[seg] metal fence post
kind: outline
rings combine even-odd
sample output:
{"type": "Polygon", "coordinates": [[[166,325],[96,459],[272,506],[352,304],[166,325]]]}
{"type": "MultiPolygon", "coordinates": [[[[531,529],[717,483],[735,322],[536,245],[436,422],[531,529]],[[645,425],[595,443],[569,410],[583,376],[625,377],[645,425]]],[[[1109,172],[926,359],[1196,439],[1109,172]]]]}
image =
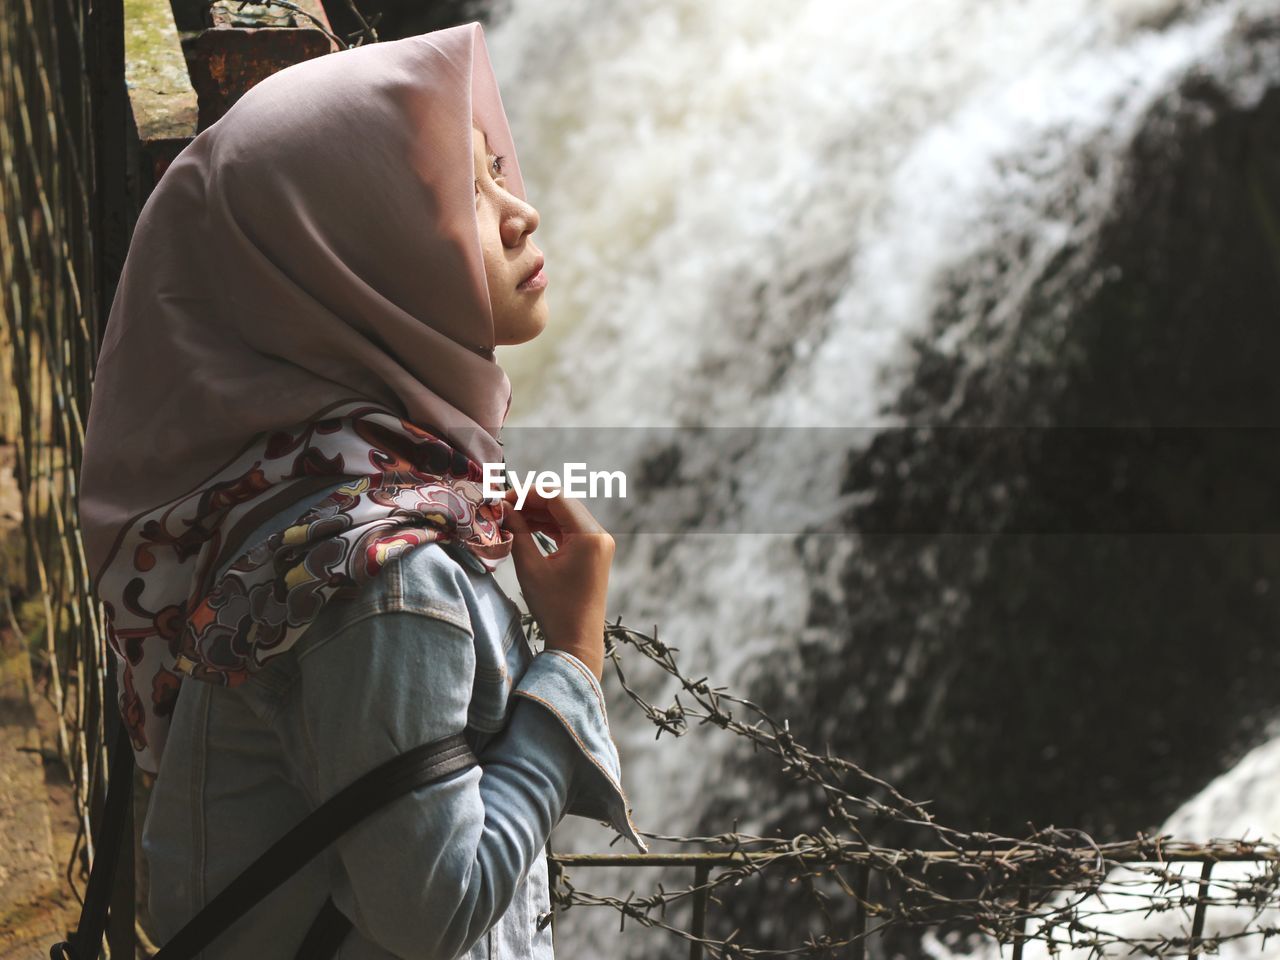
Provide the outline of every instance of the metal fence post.
{"type": "Polygon", "coordinates": [[[853,933],[854,940],[852,954],[852,960],[865,960],[866,954],[866,945],[867,907],[871,875],[871,868],[869,864],[858,868],[855,891],[856,895],[855,911],[853,933]]]}
{"type": "Polygon", "coordinates": [[[1205,918],[1206,904],[1205,900],[1209,887],[1210,877],[1215,861],[1207,858],[1203,865],[1197,888],[1197,901],[1193,919],[1193,924],[1191,934],[1191,946],[1188,956],[1189,960],[1198,960],[1200,938],[1202,937],[1205,918]]]}
{"type": "Polygon", "coordinates": [[[1016,926],[1013,955],[1012,960],[1022,960],[1023,950],[1026,936],[1027,914],[1029,903],[1029,882],[1025,881],[1019,887],[1018,908],[1018,915],[1016,926]]]}
{"type": "MultiPolygon", "coordinates": [[[[698,939],[691,941],[690,952],[690,960],[702,960],[704,949],[701,940],[705,936],[707,900],[708,894],[707,889],[698,889],[694,894],[693,913],[691,924],[691,934],[698,939]]],[[[695,866],[694,887],[701,887],[709,878],[710,864],[700,863],[695,866]]]]}

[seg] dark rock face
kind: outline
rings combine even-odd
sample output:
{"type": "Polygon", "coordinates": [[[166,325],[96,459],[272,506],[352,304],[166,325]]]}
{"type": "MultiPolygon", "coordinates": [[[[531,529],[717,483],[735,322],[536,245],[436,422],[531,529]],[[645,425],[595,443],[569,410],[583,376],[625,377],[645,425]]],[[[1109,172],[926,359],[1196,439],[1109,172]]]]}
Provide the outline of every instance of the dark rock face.
{"type": "MultiPolygon", "coordinates": [[[[849,464],[845,489],[876,493],[853,523],[868,532],[841,573],[843,596],[815,596],[812,624],[830,640],[780,652],[744,694],[790,723],[798,740],[852,759],[929,807],[944,825],[1019,836],[1050,825],[1079,828],[1104,841],[1151,829],[1264,736],[1264,724],[1280,712],[1280,524],[1280,431],[1142,432],[1149,427],[1280,426],[1280,88],[1246,112],[1234,110],[1212,82],[1196,80],[1152,113],[1131,149],[1123,198],[1088,249],[1066,249],[1037,281],[1036,292],[1014,326],[983,321],[969,335],[972,348],[945,355],[930,346],[958,319],[944,307],[919,345],[915,379],[896,404],[909,421],[933,424],[1124,428],[1086,431],[1030,429],[886,433],[849,464]]],[[[837,896],[829,924],[806,909],[807,892],[774,878],[767,882],[768,910],[741,894],[715,906],[714,936],[740,926],[744,943],[792,947],[808,929],[846,936],[852,914],[837,896]]],[[[708,811],[700,832],[724,830],[734,816],[783,835],[813,829],[824,801],[814,790],[778,780],[776,765],[747,751],[733,758],[737,776],[759,786],[748,803],[731,799],[708,811]],[[761,811],[786,811],[762,824],[761,811]]],[[[937,845],[927,837],[867,821],[863,828],[877,843],[937,845]]],[[[874,954],[912,948],[903,935],[869,942],[874,954]]],[[[822,548],[801,542],[800,552],[820,571],[822,548]]],[[[970,296],[961,276],[946,304],[970,296]]]]}

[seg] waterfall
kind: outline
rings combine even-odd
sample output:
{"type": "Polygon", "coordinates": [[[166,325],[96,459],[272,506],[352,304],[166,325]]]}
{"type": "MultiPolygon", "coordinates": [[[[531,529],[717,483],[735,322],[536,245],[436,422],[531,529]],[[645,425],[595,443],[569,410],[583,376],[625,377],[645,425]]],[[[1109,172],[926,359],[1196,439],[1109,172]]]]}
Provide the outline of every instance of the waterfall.
{"type": "MultiPolygon", "coordinates": [[[[1255,748],[1171,814],[1154,834],[1194,842],[1207,842],[1214,839],[1244,839],[1273,844],[1280,833],[1280,813],[1276,788],[1280,781],[1280,737],[1274,737],[1255,748]]],[[[1170,876],[1185,879],[1160,886],[1140,864],[1117,867],[1101,886],[1098,894],[1085,899],[1078,907],[1083,915],[1113,909],[1124,912],[1108,920],[1100,915],[1088,921],[1112,934],[1153,942],[1162,937],[1174,940],[1192,935],[1194,905],[1142,914],[1150,902],[1175,901],[1181,896],[1193,897],[1201,867],[1200,863],[1187,862],[1165,865],[1170,876]]],[[[1230,936],[1246,928],[1275,927],[1278,912],[1273,906],[1252,917],[1252,910],[1210,905],[1205,911],[1204,936],[1230,936]]],[[[997,960],[1001,952],[992,941],[961,944],[961,938],[947,938],[947,943],[930,932],[923,939],[926,955],[935,960],[997,960]]],[[[1214,865],[1209,896],[1223,901],[1230,898],[1228,883],[1242,884],[1266,871],[1264,863],[1222,862],[1214,865]]],[[[1228,960],[1272,960],[1280,951],[1271,941],[1264,946],[1260,937],[1251,936],[1222,943],[1217,955],[1228,960]]],[[[1043,960],[1050,955],[1042,941],[1031,939],[1026,942],[1023,955],[1029,960],[1043,960]]],[[[1060,960],[1083,960],[1092,954],[1087,947],[1059,949],[1060,960]]],[[[1127,955],[1128,947],[1113,947],[1107,955],[1127,955]]]]}
{"type": "MultiPolygon", "coordinates": [[[[1249,112],[1278,84],[1280,43],[1256,26],[1276,14],[1259,0],[994,0],[889,4],[852,0],[802,0],[783,6],[757,0],[517,0],[494,7],[487,33],[530,198],[542,214],[535,240],[546,254],[552,322],[538,341],[498,351],[516,390],[506,429],[519,450],[524,428],[850,428],[847,446],[784,465],[764,442],[732,452],[737,487],[709,468],[693,505],[747,516],[786,499],[798,481],[818,506],[816,534],[636,535],[620,538],[608,609],[678,648],[683,670],[745,695],[768,678],[771,699],[797,714],[824,712],[842,737],[881,707],[900,707],[927,730],[949,690],[938,650],[975,608],[973,580],[950,577],[949,543],[919,542],[895,558],[924,592],[898,595],[899,619],[932,640],[875,637],[853,613],[871,599],[857,584],[887,579],[863,537],[823,535],[821,507],[847,493],[849,463],[895,427],[964,419],[976,383],[1003,383],[993,416],[1013,424],[1041,382],[1000,360],[1031,351],[1049,371],[1071,344],[1077,314],[1119,271],[1094,267],[1101,237],[1134,181],[1133,145],[1160,107],[1174,115],[1189,80],[1212,84],[1226,111],[1249,112]],[[812,699],[814,677],[844,673],[840,703],[812,699]],[[868,644],[884,645],[879,674],[861,670],[868,644]],[[929,402],[903,403],[926,379],[929,402]]],[[[657,833],[690,834],[732,806],[743,830],[765,832],[786,807],[751,806],[758,786],[734,776],[742,757],[732,738],[706,726],[659,742],[616,685],[608,684],[611,723],[638,826],[657,833]]],[[[578,909],[566,956],[684,955],[680,942],[629,925],[620,947],[615,911],[578,909]]],[[[658,873],[581,870],[578,887],[644,893],[658,873]]],[[[881,776],[910,776],[927,760],[910,738],[883,749],[881,776]]],[[[556,829],[557,849],[601,850],[612,834],[573,820],[556,829]]],[[[660,707],[670,701],[672,685],[636,664],[636,685],[660,707]]],[[[945,485],[947,478],[916,475],[904,483],[945,485]]]]}

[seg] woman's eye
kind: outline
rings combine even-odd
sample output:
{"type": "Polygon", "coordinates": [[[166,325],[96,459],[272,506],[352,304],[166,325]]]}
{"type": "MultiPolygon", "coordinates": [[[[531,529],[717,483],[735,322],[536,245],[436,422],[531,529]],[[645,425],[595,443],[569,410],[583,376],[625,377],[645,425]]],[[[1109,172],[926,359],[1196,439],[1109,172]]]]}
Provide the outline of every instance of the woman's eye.
{"type": "MultiPolygon", "coordinates": [[[[490,173],[491,178],[500,185],[505,185],[506,177],[502,167],[503,156],[491,156],[490,173]]],[[[476,178],[474,182],[476,195],[479,196],[481,192],[480,182],[480,178],[476,178]]]]}

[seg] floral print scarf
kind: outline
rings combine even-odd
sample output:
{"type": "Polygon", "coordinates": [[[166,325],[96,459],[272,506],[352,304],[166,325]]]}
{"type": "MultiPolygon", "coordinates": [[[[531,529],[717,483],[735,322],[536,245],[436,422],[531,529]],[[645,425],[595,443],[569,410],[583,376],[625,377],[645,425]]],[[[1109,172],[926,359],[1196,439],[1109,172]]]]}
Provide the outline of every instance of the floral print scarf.
{"type": "Polygon", "coordinates": [[[140,766],[155,773],[183,676],[235,687],[273,658],[287,651],[332,597],[355,591],[403,553],[433,541],[462,543],[490,572],[511,550],[512,535],[501,528],[502,507],[482,497],[482,467],[440,436],[367,402],[343,402],[297,428],[261,435],[199,489],[139,517],[123,531],[98,589],[107,615],[107,638],[116,653],[120,707],[140,766]],[[337,484],[332,493],[260,542],[236,545],[234,532],[247,531],[293,502],[337,484]]]}

